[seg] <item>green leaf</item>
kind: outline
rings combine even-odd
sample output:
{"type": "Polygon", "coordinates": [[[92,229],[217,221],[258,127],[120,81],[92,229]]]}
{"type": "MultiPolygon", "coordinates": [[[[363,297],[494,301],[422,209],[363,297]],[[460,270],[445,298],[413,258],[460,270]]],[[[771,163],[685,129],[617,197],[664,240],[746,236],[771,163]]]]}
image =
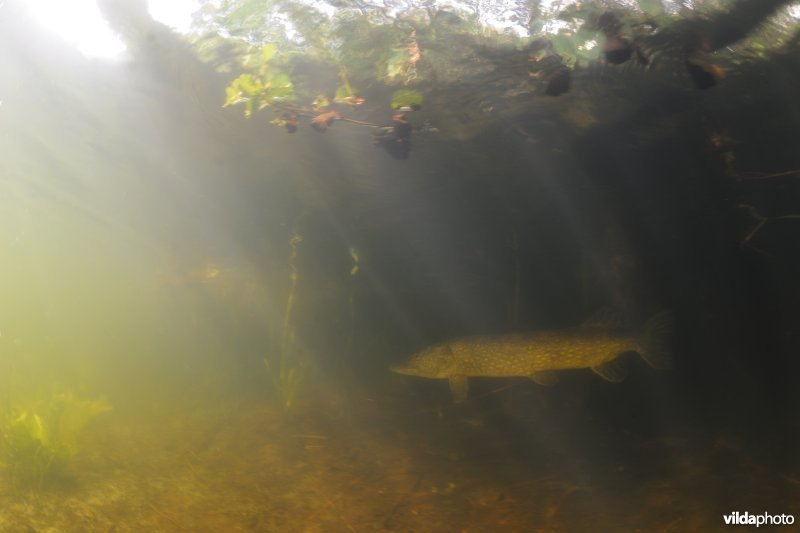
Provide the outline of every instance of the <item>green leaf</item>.
{"type": "Polygon", "coordinates": [[[387,82],[394,80],[394,78],[404,75],[408,61],[408,52],[405,48],[395,49],[395,51],[387,60],[385,77],[387,82]]]}
{"type": "Polygon", "coordinates": [[[293,86],[292,82],[289,76],[282,73],[280,73],[273,76],[270,81],[270,86],[274,88],[287,88],[291,90],[293,86]]]}
{"type": "Polygon", "coordinates": [[[243,99],[243,97],[240,90],[239,90],[232,84],[226,88],[226,99],[225,103],[222,107],[226,107],[240,103],[243,99]]]}
{"type": "Polygon", "coordinates": [[[422,94],[415,90],[404,88],[398,90],[393,93],[391,101],[391,107],[396,109],[397,108],[405,106],[422,105],[423,99],[422,94]]]}
{"type": "Polygon", "coordinates": [[[350,83],[348,78],[346,69],[342,66],[339,73],[341,81],[341,85],[337,87],[335,95],[334,100],[339,101],[345,101],[354,97],[355,97],[355,93],[350,83]]]}
{"type": "Polygon", "coordinates": [[[352,92],[348,90],[347,86],[339,86],[336,91],[334,98],[335,101],[342,101],[352,97],[352,92]]]}
{"type": "Polygon", "coordinates": [[[238,86],[240,90],[246,94],[251,96],[255,95],[259,93],[263,90],[263,85],[250,74],[242,74],[238,79],[233,81],[235,85],[238,81],[238,86]]]}
{"type": "Polygon", "coordinates": [[[653,16],[661,16],[664,12],[664,7],[661,0],[639,0],[638,3],[641,10],[648,15],[653,16]]]}
{"type": "Polygon", "coordinates": [[[274,43],[269,43],[262,48],[261,53],[261,58],[264,63],[269,62],[276,53],[276,47],[274,43]]]}
{"type": "Polygon", "coordinates": [[[554,51],[564,59],[574,59],[577,55],[577,49],[574,36],[566,34],[562,32],[552,37],[551,41],[554,51]]]}

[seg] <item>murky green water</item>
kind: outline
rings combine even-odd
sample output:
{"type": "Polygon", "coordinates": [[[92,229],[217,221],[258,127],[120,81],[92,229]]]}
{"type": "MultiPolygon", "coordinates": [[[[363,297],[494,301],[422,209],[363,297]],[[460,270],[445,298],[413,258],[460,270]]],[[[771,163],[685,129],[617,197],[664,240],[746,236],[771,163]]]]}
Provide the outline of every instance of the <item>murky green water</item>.
{"type": "Polygon", "coordinates": [[[116,60],[88,59],[25,14],[24,3],[8,0],[0,8],[0,532],[265,531],[376,532],[722,531],[729,513],[799,514],[797,356],[800,340],[799,209],[797,7],[790,2],[703,3],[655,2],[518,5],[529,38],[478,30],[488,19],[512,21],[492,5],[476,19],[417,7],[400,14],[350,2],[321,19],[286,8],[303,39],[293,41],[260,2],[206,3],[205,33],[185,37],[150,19],[142,3],[100,2],[102,15],[127,45],[127,55],[116,60]],[[389,370],[434,344],[441,369],[400,375],[389,370]],[[643,326],[652,316],[670,316],[669,328],[643,326]]]}

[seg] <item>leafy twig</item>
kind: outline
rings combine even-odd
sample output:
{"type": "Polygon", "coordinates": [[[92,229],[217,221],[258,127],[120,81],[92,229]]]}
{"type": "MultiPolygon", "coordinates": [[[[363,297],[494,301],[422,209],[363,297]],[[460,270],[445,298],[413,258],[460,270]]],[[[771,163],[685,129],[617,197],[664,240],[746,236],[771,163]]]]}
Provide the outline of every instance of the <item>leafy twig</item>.
{"type": "Polygon", "coordinates": [[[747,210],[756,223],[740,243],[741,248],[749,248],[759,253],[770,255],[769,253],[753,245],[751,242],[758,233],[769,223],[778,220],[800,219],[800,214],[791,214],[772,217],[766,217],[760,214],[755,207],[749,204],[738,204],[738,208],[747,210]]]}
{"type": "Polygon", "coordinates": [[[736,176],[737,181],[755,181],[764,180],[782,177],[793,176],[800,176],[800,170],[792,170],[788,171],[767,174],[765,173],[741,174],[736,176]]]}

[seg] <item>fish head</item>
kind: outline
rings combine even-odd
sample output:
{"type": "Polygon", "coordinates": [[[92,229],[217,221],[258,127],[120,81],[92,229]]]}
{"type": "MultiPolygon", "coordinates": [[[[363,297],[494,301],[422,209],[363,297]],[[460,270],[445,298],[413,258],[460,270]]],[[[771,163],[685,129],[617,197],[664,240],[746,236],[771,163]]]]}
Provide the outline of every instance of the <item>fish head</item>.
{"type": "Polygon", "coordinates": [[[408,361],[391,367],[392,371],[399,374],[430,378],[446,378],[450,376],[454,361],[454,355],[448,344],[441,344],[426,348],[414,354],[408,361]]]}

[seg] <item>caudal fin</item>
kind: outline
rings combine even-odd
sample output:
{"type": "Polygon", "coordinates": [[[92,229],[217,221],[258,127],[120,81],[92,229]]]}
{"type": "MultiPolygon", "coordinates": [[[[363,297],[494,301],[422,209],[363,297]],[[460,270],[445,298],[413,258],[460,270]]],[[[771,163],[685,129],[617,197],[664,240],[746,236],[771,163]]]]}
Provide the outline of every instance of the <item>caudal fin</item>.
{"type": "Polygon", "coordinates": [[[674,321],[672,313],[668,311],[662,311],[655,315],[646,322],[639,337],[639,352],[642,358],[652,367],[658,369],[668,369],[672,367],[672,358],[668,346],[668,341],[672,331],[674,321]]]}

